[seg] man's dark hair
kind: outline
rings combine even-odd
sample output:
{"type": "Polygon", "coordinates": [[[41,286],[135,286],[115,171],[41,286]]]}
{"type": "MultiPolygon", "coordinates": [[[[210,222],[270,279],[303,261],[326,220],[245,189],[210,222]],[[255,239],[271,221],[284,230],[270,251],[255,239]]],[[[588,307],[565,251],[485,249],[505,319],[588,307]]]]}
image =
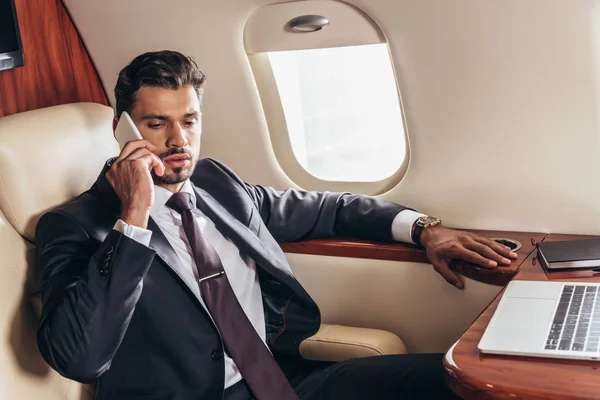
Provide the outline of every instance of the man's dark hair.
{"type": "Polygon", "coordinates": [[[138,56],[120,72],[115,89],[116,106],[117,116],[120,116],[123,111],[130,113],[135,103],[135,97],[138,90],[144,86],[159,87],[175,90],[187,86],[193,86],[201,103],[206,78],[193,59],[178,52],[165,50],[156,52],[148,52],[138,56]]]}

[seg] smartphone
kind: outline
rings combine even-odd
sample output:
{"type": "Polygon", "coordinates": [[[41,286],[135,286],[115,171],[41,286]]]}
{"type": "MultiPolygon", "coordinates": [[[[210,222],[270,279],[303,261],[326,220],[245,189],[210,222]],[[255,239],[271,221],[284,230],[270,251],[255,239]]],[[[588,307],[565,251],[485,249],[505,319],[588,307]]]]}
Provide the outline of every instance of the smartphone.
{"type": "Polygon", "coordinates": [[[133,122],[129,114],[125,110],[121,115],[115,131],[115,136],[118,142],[121,150],[127,142],[137,140],[143,139],[139,131],[133,122]]]}

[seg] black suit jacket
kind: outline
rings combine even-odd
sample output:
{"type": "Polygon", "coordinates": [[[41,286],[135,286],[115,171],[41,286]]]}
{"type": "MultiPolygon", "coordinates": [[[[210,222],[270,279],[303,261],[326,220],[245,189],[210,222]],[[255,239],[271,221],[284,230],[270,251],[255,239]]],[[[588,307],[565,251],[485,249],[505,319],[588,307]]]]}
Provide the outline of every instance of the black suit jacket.
{"type": "MultiPolygon", "coordinates": [[[[112,229],[121,212],[120,202],[105,177],[110,160],[93,187],[70,202],[47,213],[40,219],[36,231],[37,261],[43,272],[43,308],[38,335],[38,345],[45,360],[62,375],[81,382],[98,381],[99,399],[222,399],[224,384],[223,344],[217,329],[201,304],[198,284],[185,273],[176,254],[154,221],[150,220],[149,229],[153,231],[150,247],[146,247],[112,229]]],[[[299,343],[319,330],[320,313],[316,304],[295,278],[278,242],[304,240],[338,235],[390,241],[392,220],[404,207],[375,198],[344,193],[322,193],[293,190],[281,191],[245,183],[228,168],[215,160],[205,159],[199,162],[192,179],[198,206],[215,224],[218,230],[256,262],[262,292],[268,345],[275,356],[299,357],[299,343]]]]}

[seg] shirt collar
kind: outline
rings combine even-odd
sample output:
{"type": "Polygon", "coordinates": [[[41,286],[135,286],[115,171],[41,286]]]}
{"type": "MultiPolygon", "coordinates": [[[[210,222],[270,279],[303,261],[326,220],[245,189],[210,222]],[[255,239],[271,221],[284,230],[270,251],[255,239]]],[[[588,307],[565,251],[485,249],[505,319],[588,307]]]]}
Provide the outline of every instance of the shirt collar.
{"type": "MultiPolygon", "coordinates": [[[[166,203],[174,193],[162,187],[155,185],[154,190],[155,197],[153,206],[151,208],[150,212],[150,216],[154,218],[162,211],[166,208],[166,203]]],[[[196,202],[196,197],[191,183],[189,179],[185,181],[185,182],[181,190],[181,192],[189,193],[191,195],[192,203],[195,204],[196,202]]]]}

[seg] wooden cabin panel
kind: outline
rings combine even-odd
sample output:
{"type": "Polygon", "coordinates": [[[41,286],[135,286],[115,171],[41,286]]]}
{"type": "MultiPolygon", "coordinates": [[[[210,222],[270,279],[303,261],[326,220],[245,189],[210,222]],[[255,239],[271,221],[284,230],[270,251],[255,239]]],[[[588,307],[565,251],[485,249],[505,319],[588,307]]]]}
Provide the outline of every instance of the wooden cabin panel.
{"type": "Polygon", "coordinates": [[[25,66],[0,72],[0,117],[50,106],[75,102],[93,102],[108,104],[106,95],[87,51],[64,6],[60,0],[15,0],[24,52],[25,66]]]}

